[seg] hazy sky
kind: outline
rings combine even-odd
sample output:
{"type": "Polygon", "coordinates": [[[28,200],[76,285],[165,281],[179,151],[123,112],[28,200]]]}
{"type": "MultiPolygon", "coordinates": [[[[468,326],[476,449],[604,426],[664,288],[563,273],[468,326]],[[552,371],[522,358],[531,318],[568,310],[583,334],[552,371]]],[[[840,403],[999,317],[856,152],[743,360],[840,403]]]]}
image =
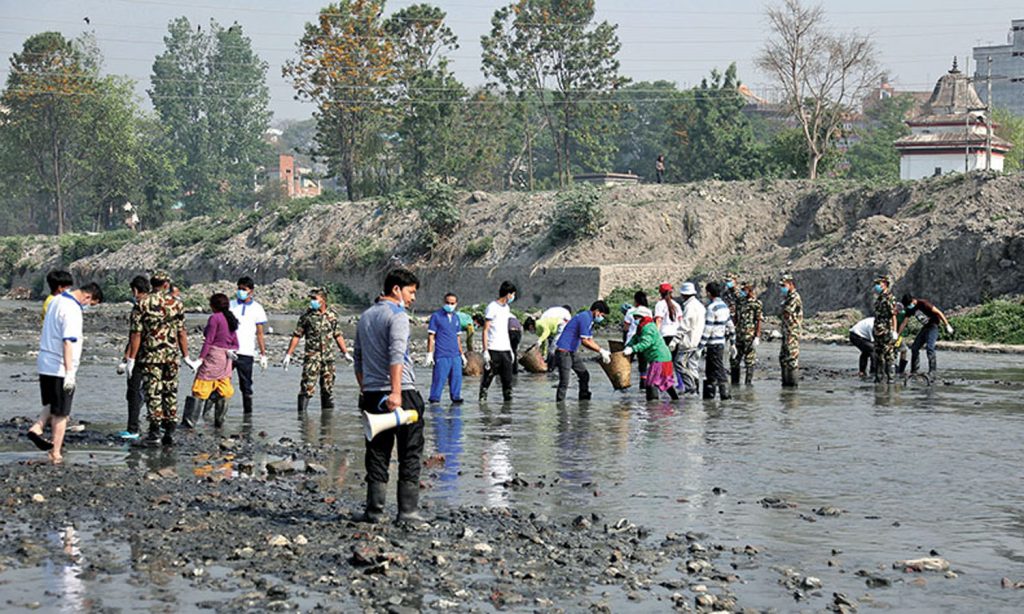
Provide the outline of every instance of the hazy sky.
{"type": "MultiPolygon", "coordinates": [[[[252,40],[256,51],[269,65],[268,78],[275,120],[309,117],[313,106],[295,101],[290,84],[281,77],[281,65],[292,56],[303,27],[328,2],[309,0],[29,0],[0,0],[0,52],[6,60],[33,33],[54,29],[71,38],[89,30],[93,31],[106,58],[105,71],[135,78],[140,97],[144,97],[154,57],[164,48],[162,38],[171,19],[184,15],[194,23],[207,23],[211,18],[226,26],[237,21],[252,40]]],[[[598,17],[619,24],[622,72],[635,81],[665,79],[683,86],[695,84],[712,69],[737,61],[740,77],[756,91],[771,85],[752,65],[766,32],[762,0],[597,0],[598,17]]],[[[1024,18],[1024,3],[1019,0],[978,0],[974,3],[951,0],[824,0],[833,29],[855,29],[873,35],[881,55],[880,61],[901,89],[931,90],[936,79],[949,68],[953,56],[969,56],[973,45],[1005,42],[1011,18],[1024,18]]],[[[480,36],[489,31],[492,11],[508,2],[462,0],[433,2],[445,9],[462,46],[453,53],[453,66],[459,78],[471,86],[485,82],[480,69],[480,36]]],[[[387,3],[389,12],[416,2],[396,0],[387,3]]],[[[0,76],[5,82],[9,73],[9,61],[3,61],[0,76]]]]}

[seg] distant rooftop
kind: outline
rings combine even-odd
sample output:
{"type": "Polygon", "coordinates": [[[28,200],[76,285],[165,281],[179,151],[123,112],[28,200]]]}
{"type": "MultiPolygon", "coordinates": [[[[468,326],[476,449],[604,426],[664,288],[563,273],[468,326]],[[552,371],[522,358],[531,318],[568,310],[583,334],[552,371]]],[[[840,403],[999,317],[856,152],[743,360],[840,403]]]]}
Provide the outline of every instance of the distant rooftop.
{"type": "Polygon", "coordinates": [[[954,57],[952,69],[938,80],[930,98],[924,109],[924,115],[961,115],[985,106],[981,100],[967,76],[958,69],[957,62],[954,57]]]}

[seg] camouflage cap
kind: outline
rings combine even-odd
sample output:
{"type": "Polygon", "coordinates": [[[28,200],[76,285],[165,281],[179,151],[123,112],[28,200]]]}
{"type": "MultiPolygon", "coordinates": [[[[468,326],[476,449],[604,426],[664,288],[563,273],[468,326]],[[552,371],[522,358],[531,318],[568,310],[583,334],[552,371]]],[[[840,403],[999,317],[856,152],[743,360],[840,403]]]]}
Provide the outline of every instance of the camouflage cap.
{"type": "Polygon", "coordinates": [[[734,271],[728,271],[725,275],[725,279],[730,279],[735,280],[739,278],[739,274],[736,271],[732,270],[734,271]]]}
{"type": "Polygon", "coordinates": [[[160,269],[162,270],[157,270],[152,273],[151,278],[153,280],[159,280],[169,282],[171,281],[171,277],[167,271],[160,269]]]}
{"type": "Polygon", "coordinates": [[[780,285],[785,283],[788,282],[794,282],[794,278],[791,274],[785,273],[786,274],[782,274],[779,281],[780,285]]]}
{"type": "Polygon", "coordinates": [[[314,287],[309,289],[307,293],[309,297],[326,296],[326,293],[323,287],[314,287]]]}
{"type": "Polygon", "coordinates": [[[888,285],[892,286],[892,279],[891,275],[887,274],[881,274],[876,276],[874,280],[875,283],[884,282],[888,285]]]}
{"type": "Polygon", "coordinates": [[[755,283],[753,281],[749,280],[744,280],[739,283],[740,288],[751,288],[755,287],[755,283]]]}

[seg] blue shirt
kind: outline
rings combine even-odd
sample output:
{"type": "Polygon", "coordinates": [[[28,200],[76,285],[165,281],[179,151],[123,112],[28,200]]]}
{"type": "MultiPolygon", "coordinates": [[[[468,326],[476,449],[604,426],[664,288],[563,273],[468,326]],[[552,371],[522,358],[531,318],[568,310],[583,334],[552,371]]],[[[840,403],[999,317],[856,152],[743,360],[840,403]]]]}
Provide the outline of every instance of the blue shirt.
{"type": "Polygon", "coordinates": [[[582,339],[588,338],[592,338],[592,330],[594,322],[594,317],[591,311],[587,310],[574,316],[565,327],[557,343],[557,349],[575,353],[579,348],[582,339]]]}
{"type": "Polygon", "coordinates": [[[461,333],[462,325],[458,314],[449,314],[441,308],[432,314],[428,323],[428,333],[435,334],[434,347],[435,358],[456,358],[460,356],[460,346],[458,337],[461,333]]]}

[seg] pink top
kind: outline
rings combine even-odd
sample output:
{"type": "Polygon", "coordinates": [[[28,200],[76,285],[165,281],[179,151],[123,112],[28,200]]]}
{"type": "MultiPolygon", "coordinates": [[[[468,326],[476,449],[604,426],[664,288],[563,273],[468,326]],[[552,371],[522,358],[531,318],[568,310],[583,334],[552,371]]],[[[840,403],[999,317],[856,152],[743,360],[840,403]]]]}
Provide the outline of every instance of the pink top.
{"type": "Polygon", "coordinates": [[[212,347],[235,350],[239,348],[236,332],[229,330],[228,323],[226,317],[223,313],[217,312],[210,316],[204,332],[205,340],[201,351],[199,355],[199,359],[205,359],[209,353],[212,347]]]}

